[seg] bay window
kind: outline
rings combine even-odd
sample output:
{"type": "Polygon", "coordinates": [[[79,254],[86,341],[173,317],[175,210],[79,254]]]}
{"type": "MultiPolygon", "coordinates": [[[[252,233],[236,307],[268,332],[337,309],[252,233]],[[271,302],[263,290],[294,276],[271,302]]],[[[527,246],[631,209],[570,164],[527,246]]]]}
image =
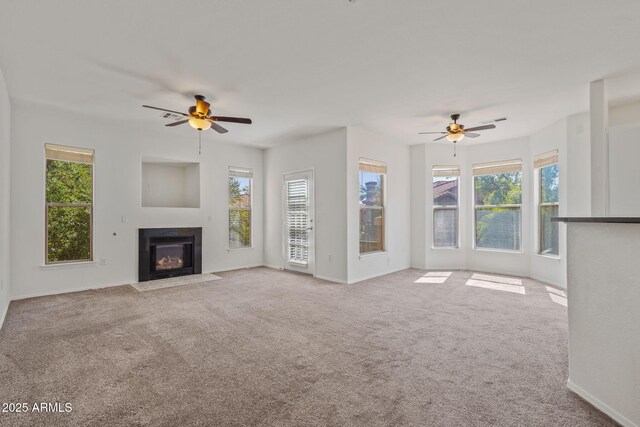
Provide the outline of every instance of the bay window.
{"type": "Polygon", "coordinates": [[[459,197],[459,184],[460,170],[459,166],[434,166],[432,186],[433,190],[433,244],[434,248],[454,248],[458,247],[458,239],[459,197]]]}
{"type": "Polygon", "coordinates": [[[538,175],[538,222],[539,240],[538,253],[545,255],[559,255],[559,224],[556,222],[551,222],[551,218],[559,216],[559,190],[558,151],[556,150],[537,156],[534,160],[534,166],[538,175]]]}
{"type": "Polygon", "coordinates": [[[514,251],[521,251],[521,239],[522,167],[520,159],[505,161],[479,164],[473,165],[475,212],[475,249],[492,249],[514,251]]]}

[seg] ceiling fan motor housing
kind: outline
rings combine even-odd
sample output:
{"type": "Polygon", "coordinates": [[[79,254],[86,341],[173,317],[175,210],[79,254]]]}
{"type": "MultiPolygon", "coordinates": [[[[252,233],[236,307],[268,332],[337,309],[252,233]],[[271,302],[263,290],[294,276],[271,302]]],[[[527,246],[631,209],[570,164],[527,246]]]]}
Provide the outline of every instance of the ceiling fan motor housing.
{"type": "Polygon", "coordinates": [[[459,124],[455,123],[451,123],[448,127],[447,125],[447,131],[450,133],[459,133],[464,132],[464,125],[459,124]]]}

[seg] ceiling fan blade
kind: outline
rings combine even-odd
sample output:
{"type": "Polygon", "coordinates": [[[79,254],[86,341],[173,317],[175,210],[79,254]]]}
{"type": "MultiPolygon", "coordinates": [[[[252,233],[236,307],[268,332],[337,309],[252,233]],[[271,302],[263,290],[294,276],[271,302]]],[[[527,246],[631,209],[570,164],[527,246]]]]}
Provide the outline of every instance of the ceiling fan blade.
{"type": "Polygon", "coordinates": [[[142,107],[158,110],[173,113],[178,114],[186,117],[190,117],[188,114],[172,110],[156,107],[151,106],[147,105],[143,105],[142,107]]]}
{"type": "Polygon", "coordinates": [[[211,122],[211,128],[221,134],[227,133],[228,131],[228,130],[214,122],[211,122]]]}
{"type": "Polygon", "coordinates": [[[417,134],[445,134],[448,132],[420,132],[417,134]]]}
{"type": "Polygon", "coordinates": [[[467,129],[465,129],[466,132],[470,132],[482,130],[495,129],[496,127],[495,125],[491,124],[487,125],[485,125],[474,127],[467,129]]]}
{"type": "Polygon", "coordinates": [[[445,135],[444,135],[433,140],[434,141],[436,141],[446,138],[446,136],[449,134],[445,135]]]}
{"type": "Polygon", "coordinates": [[[484,121],[480,123],[482,124],[488,124],[495,123],[503,121],[505,121],[508,119],[505,117],[501,117],[503,118],[499,118],[492,120],[484,121]]]}
{"type": "Polygon", "coordinates": [[[185,119],[187,120],[183,120],[167,124],[165,126],[169,127],[181,125],[189,122],[189,119],[185,119]]]}
{"type": "Polygon", "coordinates": [[[208,119],[210,119],[214,121],[227,122],[246,124],[252,124],[252,120],[247,118],[228,117],[220,116],[209,116],[208,119]]]}
{"type": "Polygon", "coordinates": [[[473,133],[465,132],[465,137],[473,138],[477,138],[477,137],[481,136],[481,135],[477,133],[473,133]]]}

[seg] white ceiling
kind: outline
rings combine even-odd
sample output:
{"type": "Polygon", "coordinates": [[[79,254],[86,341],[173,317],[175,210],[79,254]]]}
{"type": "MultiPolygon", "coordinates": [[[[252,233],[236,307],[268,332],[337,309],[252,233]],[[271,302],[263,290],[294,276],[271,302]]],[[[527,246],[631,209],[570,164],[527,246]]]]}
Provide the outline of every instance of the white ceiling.
{"type": "MultiPolygon", "coordinates": [[[[262,146],[340,126],[362,126],[392,135],[400,142],[413,144],[432,140],[416,132],[444,128],[451,113],[462,112],[466,127],[506,115],[510,120],[473,141],[478,143],[526,135],[566,115],[587,110],[589,81],[609,76],[612,101],[625,103],[640,95],[640,2],[636,0],[500,0],[480,1],[360,0],[353,4],[345,0],[210,0],[199,2],[173,1],[81,1],[59,0],[48,2],[0,0],[0,63],[12,98],[49,104],[66,109],[119,120],[133,120],[150,129],[164,125],[159,112],[140,108],[141,103],[185,111],[193,102],[189,96],[199,92],[212,100],[215,114],[246,116],[255,120],[252,126],[229,124],[229,134],[207,133],[205,137],[262,146]]],[[[165,130],[176,134],[194,131],[184,126],[165,130]]]]}

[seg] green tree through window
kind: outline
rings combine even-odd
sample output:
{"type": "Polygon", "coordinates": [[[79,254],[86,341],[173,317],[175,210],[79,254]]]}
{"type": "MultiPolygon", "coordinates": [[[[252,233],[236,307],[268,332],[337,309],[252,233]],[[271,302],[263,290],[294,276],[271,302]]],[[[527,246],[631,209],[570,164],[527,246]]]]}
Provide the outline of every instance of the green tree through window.
{"type": "Polygon", "coordinates": [[[252,179],[247,177],[230,176],[228,185],[229,195],[229,247],[233,249],[251,247],[251,195],[252,179]]]}
{"type": "Polygon", "coordinates": [[[520,250],[520,234],[521,212],[520,206],[522,202],[521,179],[521,171],[480,175],[474,177],[475,202],[476,206],[475,215],[476,247],[509,250],[520,250]]]}
{"type": "MultiPolygon", "coordinates": [[[[92,219],[93,197],[93,164],[48,158],[46,164],[47,258],[47,263],[53,263],[77,261],[86,261],[92,259],[92,219]]],[[[57,157],[65,158],[65,154],[59,154],[59,149],[57,157]]]]}
{"type": "Polygon", "coordinates": [[[539,175],[540,190],[539,199],[539,216],[540,242],[539,253],[549,255],[559,255],[559,228],[557,222],[551,222],[551,218],[559,216],[559,182],[558,163],[539,168],[539,175]]]}

